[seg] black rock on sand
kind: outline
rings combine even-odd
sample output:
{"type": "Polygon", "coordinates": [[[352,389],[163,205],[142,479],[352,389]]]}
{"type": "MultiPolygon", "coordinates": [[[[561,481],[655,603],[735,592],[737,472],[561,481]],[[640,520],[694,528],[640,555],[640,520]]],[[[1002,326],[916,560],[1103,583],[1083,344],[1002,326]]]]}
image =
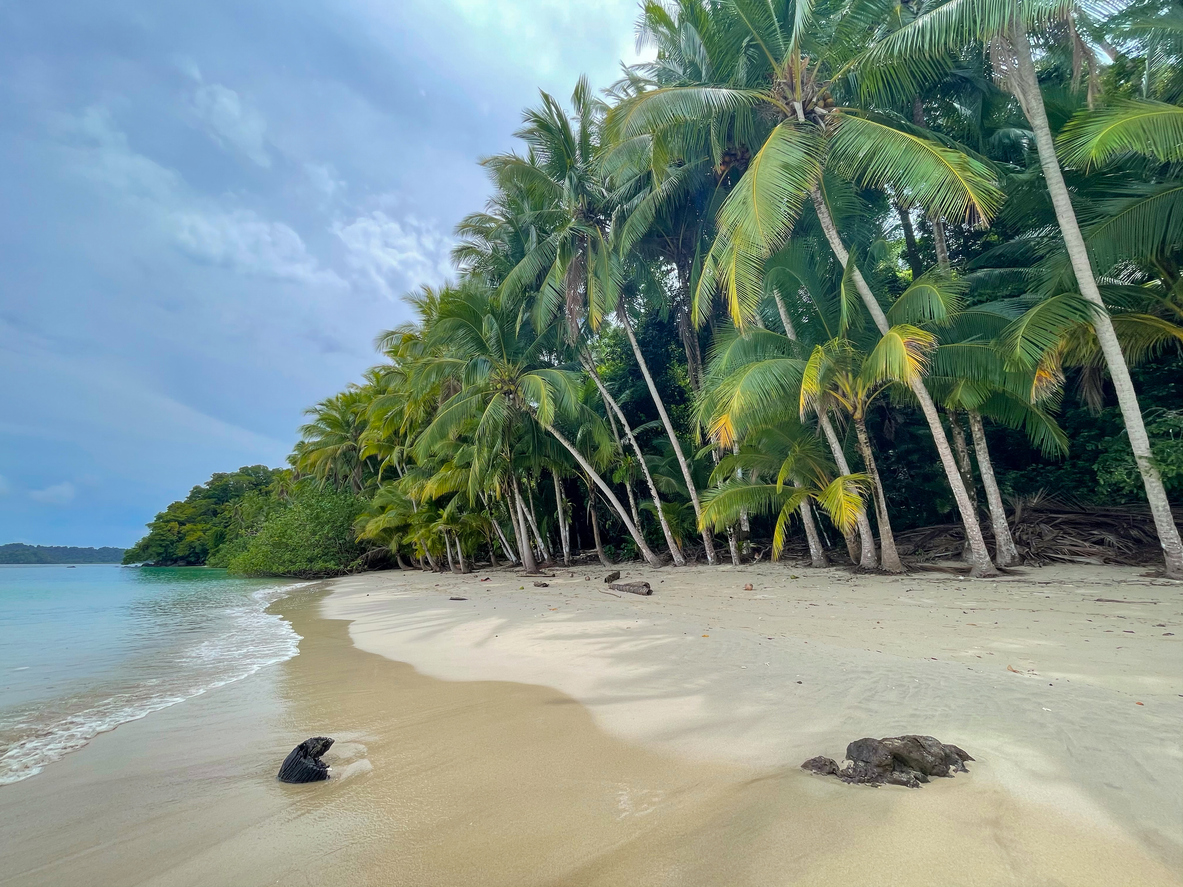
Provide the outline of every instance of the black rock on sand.
{"type": "Polygon", "coordinates": [[[285,759],[277,775],[280,781],[295,784],[327,780],[329,776],[329,768],[321,759],[335,741],[331,738],[325,737],[312,737],[299,744],[285,759]]]}

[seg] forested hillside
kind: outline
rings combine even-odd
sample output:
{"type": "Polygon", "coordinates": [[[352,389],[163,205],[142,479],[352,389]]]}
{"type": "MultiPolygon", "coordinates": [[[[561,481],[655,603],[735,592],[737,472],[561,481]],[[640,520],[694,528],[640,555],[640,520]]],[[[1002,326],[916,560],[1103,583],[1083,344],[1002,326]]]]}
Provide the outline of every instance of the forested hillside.
{"type": "Polygon", "coordinates": [[[0,545],[0,564],[117,564],[121,562],[125,549],[111,547],[82,547],[29,545],[21,543],[0,545]]]}

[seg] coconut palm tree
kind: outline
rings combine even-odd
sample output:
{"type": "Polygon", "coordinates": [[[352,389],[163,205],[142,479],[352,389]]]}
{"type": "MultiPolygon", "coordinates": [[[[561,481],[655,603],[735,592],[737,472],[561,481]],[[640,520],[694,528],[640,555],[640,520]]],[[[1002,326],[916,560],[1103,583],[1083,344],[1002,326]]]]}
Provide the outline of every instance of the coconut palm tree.
{"type": "MultiPolygon", "coordinates": [[[[911,22],[876,42],[864,59],[864,70],[874,70],[876,79],[892,83],[894,70],[944,70],[949,55],[972,43],[988,44],[993,71],[1014,95],[1030,125],[1043,175],[1076,284],[1091,310],[1091,322],[1116,395],[1163,550],[1168,577],[1183,578],[1183,546],[1152,451],[1138,399],[1113,321],[1100,291],[1087,244],[1057,155],[1055,139],[1045,106],[1032,47],[1032,34],[1037,38],[1056,25],[1067,24],[1078,37],[1077,21],[1089,17],[1078,5],[1049,0],[937,0],[911,22]]],[[[1130,150],[1130,143],[1159,145],[1167,156],[1178,153],[1181,116],[1166,108],[1145,108],[1139,113],[1125,113],[1117,106],[1109,114],[1128,118],[1116,133],[1101,116],[1093,127],[1083,122],[1066,135],[1065,157],[1071,162],[1083,159],[1102,160],[1112,152],[1130,150]]]]}
{"type": "MultiPolygon", "coordinates": [[[[745,61],[717,74],[716,81],[641,89],[611,110],[605,127],[610,138],[621,143],[646,133],[680,147],[690,142],[686,129],[696,127],[703,133],[694,144],[708,143],[718,164],[727,152],[747,157],[745,171],[721,205],[716,221],[718,233],[705,259],[695,296],[700,319],[717,290],[724,293],[736,324],[751,321],[763,294],[762,273],[765,261],[786,242],[806,200],[811,202],[824,236],[881,334],[890,329],[883,308],[849,254],[827,200],[823,170],[870,187],[888,187],[912,204],[944,218],[979,222],[990,217],[1002,199],[988,166],[886,113],[838,103],[847,97],[852,51],[870,24],[845,4],[788,3],[777,7],[754,0],[727,0],[709,8],[734,28],[736,51],[745,61]]],[[[970,540],[974,575],[990,575],[995,570],[935,405],[917,375],[912,392],[926,417],[970,540]]]]}

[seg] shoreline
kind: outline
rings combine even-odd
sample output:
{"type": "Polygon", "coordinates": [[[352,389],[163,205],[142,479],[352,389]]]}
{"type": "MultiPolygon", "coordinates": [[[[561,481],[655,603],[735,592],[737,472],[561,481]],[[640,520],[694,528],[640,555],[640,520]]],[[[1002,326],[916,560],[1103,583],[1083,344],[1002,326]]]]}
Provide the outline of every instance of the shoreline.
{"type": "MultiPolygon", "coordinates": [[[[977,758],[970,782],[1042,814],[1120,841],[1130,840],[1178,876],[1183,868],[1183,682],[1179,626],[1183,618],[1178,584],[1141,576],[1136,568],[1048,567],[988,582],[940,575],[866,576],[772,565],[656,570],[632,564],[621,567],[624,579],[645,579],[655,587],[653,597],[603,595],[602,567],[555,568],[546,589],[505,570],[461,575],[388,572],[332,580],[325,615],[350,620],[350,637],[359,648],[407,663],[433,678],[454,681],[498,679],[554,687],[588,707],[597,725],[613,736],[691,761],[781,771],[819,753],[840,758],[846,743],[857,738],[919,731],[962,746],[977,758]]],[[[941,789],[957,795],[965,786],[940,780],[941,789]]]]}
{"type": "MultiPolygon", "coordinates": [[[[832,620],[852,596],[881,608],[915,591],[872,594],[867,577],[802,573],[790,591],[766,568],[660,572],[653,598],[609,597],[589,580],[558,575],[545,590],[507,572],[456,576],[378,572],[299,589],[270,606],[302,636],[297,657],[103,735],[35,777],[0,789],[0,885],[203,885],[207,884],[542,885],[826,885],[1176,884],[1181,868],[1147,834],[1115,825],[1116,814],[1098,802],[1093,816],[1081,815],[1078,784],[1041,799],[1016,796],[1007,784],[1007,746],[958,725],[963,713],[954,707],[919,725],[902,711],[899,723],[963,744],[978,758],[970,772],[917,789],[852,787],[798,770],[800,760],[817,753],[836,755],[857,735],[894,732],[852,727],[873,721],[865,676],[835,664],[843,639],[856,648],[855,616],[832,620]],[[329,783],[285,787],[273,775],[292,745],[313,734],[334,736],[329,783]],[[791,698],[776,668],[756,681],[753,649],[783,668],[766,637],[790,653],[803,680],[791,698]],[[786,699],[797,717],[829,709],[828,720],[782,725],[786,699]]],[[[929,630],[919,612],[934,607],[931,589],[920,602],[904,601],[909,620],[929,630]]],[[[920,696],[950,687],[932,660],[920,696]]],[[[883,652],[864,655],[901,659],[882,629],[873,630],[883,652]]],[[[1144,688],[1152,668],[1120,675],[1144,688]]],[[[1099,693],[1104,675],[1085,675],[1080,685],[1099,693]]],[[[1054,786],[1061,776],[1048,771],[1039,784],[1054,786]]],[[[1151,821],[1169,810],[1151,802],[1151,821]]]]}

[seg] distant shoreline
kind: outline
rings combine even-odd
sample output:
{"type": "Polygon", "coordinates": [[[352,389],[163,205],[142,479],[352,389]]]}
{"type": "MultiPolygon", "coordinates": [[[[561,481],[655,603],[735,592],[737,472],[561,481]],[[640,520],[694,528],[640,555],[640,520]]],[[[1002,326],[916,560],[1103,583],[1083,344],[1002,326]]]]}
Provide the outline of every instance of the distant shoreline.
{"type": "Polygon", "coordinates": [[[126,549],[111,547],[86,547],[29,545],[24,543],[11,543],[0,546],[0,565],[52,565],[119,564],[122,560],[126,549]]]}

